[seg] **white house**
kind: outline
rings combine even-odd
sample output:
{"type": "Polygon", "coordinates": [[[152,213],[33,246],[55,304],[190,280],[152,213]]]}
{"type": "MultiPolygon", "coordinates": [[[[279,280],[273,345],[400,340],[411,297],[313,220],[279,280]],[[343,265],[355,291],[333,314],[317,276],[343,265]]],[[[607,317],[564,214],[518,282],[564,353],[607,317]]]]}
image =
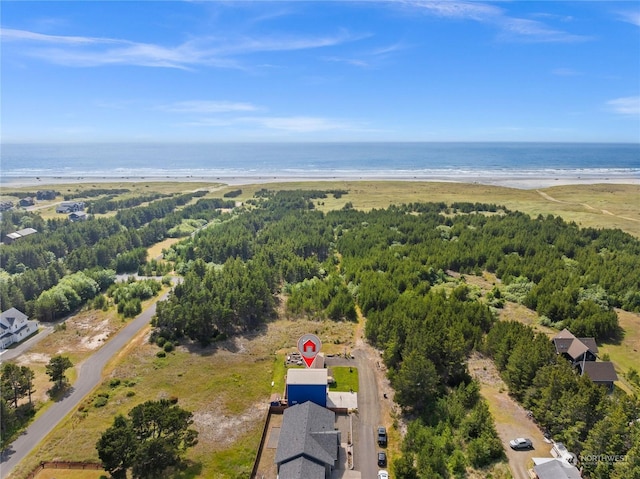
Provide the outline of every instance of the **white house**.
{"type": "Polygon", "coordinates": [[[38,331],[38,326],[36,321],[29,321],[27,316],[15,308],[12,308],[0,314],[0,350],[4,349],[14,343],[19,342],[38,331]]]}

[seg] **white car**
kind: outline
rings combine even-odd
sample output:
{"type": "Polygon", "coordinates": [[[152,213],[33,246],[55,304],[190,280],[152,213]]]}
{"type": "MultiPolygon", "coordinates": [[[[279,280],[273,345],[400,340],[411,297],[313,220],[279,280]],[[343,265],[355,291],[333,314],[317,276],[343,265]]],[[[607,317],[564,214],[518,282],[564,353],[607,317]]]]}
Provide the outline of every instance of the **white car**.
{"type": "Polygon", "coordinates": [[[510,441],[510,447],[515,450],[533,449],[533,445],[531,440],[527,438],[517,438],[510,441]]]}
{"type": "Polygon", "coordinates": [[[378,473],[378,479],[389,479],[389,475],[387,471],[385,470],[379,470],[378,473]]]}

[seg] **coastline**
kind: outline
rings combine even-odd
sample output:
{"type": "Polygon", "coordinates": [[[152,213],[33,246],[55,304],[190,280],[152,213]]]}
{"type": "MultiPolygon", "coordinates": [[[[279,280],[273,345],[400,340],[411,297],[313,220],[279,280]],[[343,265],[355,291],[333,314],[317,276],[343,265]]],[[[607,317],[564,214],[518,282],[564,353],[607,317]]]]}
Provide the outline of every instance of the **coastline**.
{"type": "Polygon", "coordinates": [[[449,174],[431,174],[404,172],[400,173],[378,172],[362,172],[358,174],[314,175],[297,174],[247,175],[193,176],[166,175],[160,176],[76,176],[0,177],[0,195],[3,189],[54,186],[59,184],[82,183],[138,183],[145,182],[220,183],[232,186],[259,184],[296,182],[341,182],[374,181],[388,182],[397,181],[420,182],[440,182],[460,184],[478,184],[527,190],[569,185],[614,184],[640,185],[640,176],[617,170],[605,171],[594,173],[575,172],[551,175],[544,172],[529,172],[521,174],[485,171],[481,172],[470,172],[453,175],[449,174]]]}

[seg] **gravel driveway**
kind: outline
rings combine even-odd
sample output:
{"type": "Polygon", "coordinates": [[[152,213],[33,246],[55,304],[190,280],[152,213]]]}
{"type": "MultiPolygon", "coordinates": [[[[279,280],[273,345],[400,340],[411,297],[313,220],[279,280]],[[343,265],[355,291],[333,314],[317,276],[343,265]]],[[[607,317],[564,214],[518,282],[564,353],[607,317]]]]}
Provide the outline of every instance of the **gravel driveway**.
{"type": "Polygon", "coordinates": [[[509,396],[507,387],[500,377],[493,361],[476,354],[469,361],[469,371],[480,383],[482,396],[486,399],[495,422],[497,432],[502,441],[512,474],[514,479],[530,479],[528,470],[533,468],[532,457],[551,457],[550,451],[551,447],[534,421],[527,415],[527,411],[516,401],[509,396]],[[534,447],[532,450],[513,451],[509,446],[509,441],[518,437],[523,437],[531,439],[534,447]]]}

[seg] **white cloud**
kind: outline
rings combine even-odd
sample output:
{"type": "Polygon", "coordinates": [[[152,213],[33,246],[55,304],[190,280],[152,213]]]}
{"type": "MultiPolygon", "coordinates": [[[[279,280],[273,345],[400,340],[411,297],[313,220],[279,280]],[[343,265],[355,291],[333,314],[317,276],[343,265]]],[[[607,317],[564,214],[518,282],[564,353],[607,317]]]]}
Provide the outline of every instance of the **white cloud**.
{"type": "Polygon", "coordinates": [[[354,66],[363,68],[367,68],[371,66],[370,63],[365,60],[358,59],[354,58],[348,58],[338,57],[332,56],[334,57],[325,57],[323,58],[325,61],[337,63],[342,63],[354,66]]]}
{"type": "Polygon", "coordinates": [[[552,69],[552,74],[558,76],[577,76],[581,75],[581,73],[575,70],[568,68],[564,68],[560,67],[562,68],[557,68],[553,70],[552,69]]]}
{"type": "Polygon", "coordinates": [[[606,103],[609,109],[616,113],[624,115],[629,115],[640,116],[640,96],[633,97],[624,97],[611,100],[606,103]]]}
{"type": "MultiPolygon", "coordinates": [[[[478,2],[451,0],[407,0],[403,3],[422,9],[426,12],[439,17],[466,20],[470,20],[492,25],[501,32],[501,38],[505,39],[536,42],[571,42],[588,40],[588,37],[570,34],[550,27],[541,21],[510,16],[505,9],[489,4],[478,2]]],[[[533,14],[539,18],[544,18],[545,14],[533,14]]]]}
{"type": "Polygon", "coordinates": [[[194,121],[182,123],[183,126],[204,127],[233,127],[246,126],[258,129],[267,130],[273,130],[292,133],[308,133],[334,131],[368,131],[360,125],[347,121],[322,117],[302,116],[246,116],[231,118],[211,117],[201,118],[194,121]]]}
{"type": "Polygon", "coordinates": [[[251,103],[222,101],[183,101],[161,106],[160,105],[159,109],[170,112],[183,113],[214,113],[237,112],[257,111],[259,108],[251,103]]]}
{"type": "Polygon", "coordinates": [[[640,11],[626,11],[617,13],[622,21],[630,23],[637,26],[640,26],[640,11]]]}
{"type": "Polygon", "coordinates": [[[0,38],[5,41],[27,41],[50,44],[60,44],[81,45],[107,43],[129,43],[125,41],[95,37],[65,36],[41,34],[39,33],[21,30],[2,28],[0,30],[0,38]]]}
{"type": "Polygon", "coordinates": [[[419,0],[417,1],[410,1],[405,3],[426,9],[434,15],[451,18],[470,19],[478,21],[485,21],[490,18],[502,16],[502,9],[494,6],[477,2],[468,2],[449,0],[419,0]]]}
{"type": "Polygon", "coordinates": [[[85,67],[107,65],[127,65],[189,69],[204,65],[225,68],[243,68],[235,57],[244,54],[312,49],[334,46],[362,38],[343,31],[333,35],[313,36],[285,36],[245,37],[222,41],[213,37],[198,38],[172,46],[137,42],[120,39],[93,37],[50,35],[22,30],[2,29],[0,33],[4,41],[18,42],[27,46],[20,51],[26,54],[53,63],[68,66],[85,67]]]}
{"type": "Polygon", "coordinates": [[[333,130],[350,130],[356,128],[352,124],[342,121],[319,117],[296,116],[290,117],[249,117],[239,118],[238,121],[242,122],[255,124],[268,129],[302,133],[328,131],[333,130]]]}

